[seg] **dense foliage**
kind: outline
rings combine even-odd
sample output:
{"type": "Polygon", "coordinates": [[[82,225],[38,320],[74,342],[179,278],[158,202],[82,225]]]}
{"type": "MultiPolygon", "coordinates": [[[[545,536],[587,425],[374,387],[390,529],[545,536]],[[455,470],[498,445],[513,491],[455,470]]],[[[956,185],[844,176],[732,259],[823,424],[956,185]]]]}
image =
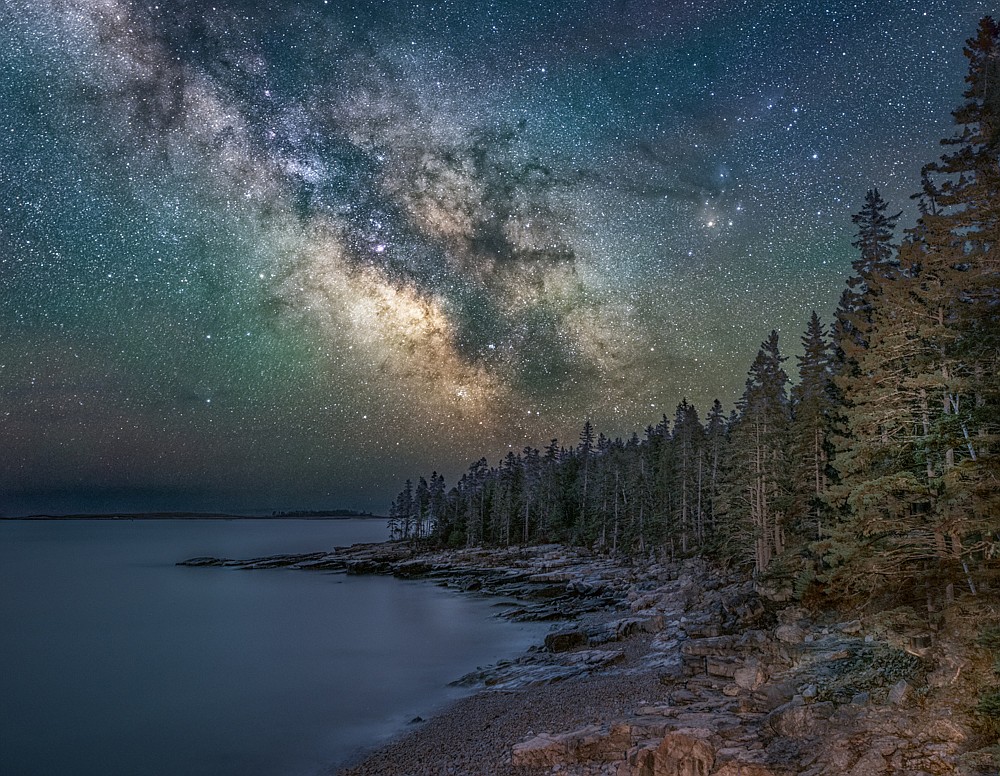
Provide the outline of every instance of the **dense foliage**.
{"type": "Polygon", "coordinates": [[[398,535],[453,546],[558,541],[631,556],[701,554],[778,578],[794,579],[801,593],[814,581],[838,595],[857,596],[883,591],[930,599],[953,595],[957,586],[974,595],[996,583],[1000,553],[1000,140],[1000,27],[986,16],[964,50],[970,64],[963,104],[953,113],[958,129],[940,160],[924,167],[917,224],[894,243],[897,218],[874,188],[854,219],[858,255],[829,332],[814,312],[802,339],[798,384],[790,387],[776,331],[761,344],[735,411],[727,416],[717,400],[704,418],[685,399],[662,421],[627,439],[609,439],[585,422],[577,443],[511,452],[494,468],[481,458],[450,489],[437,473],[407,485],[391,507],[398,535]]]}

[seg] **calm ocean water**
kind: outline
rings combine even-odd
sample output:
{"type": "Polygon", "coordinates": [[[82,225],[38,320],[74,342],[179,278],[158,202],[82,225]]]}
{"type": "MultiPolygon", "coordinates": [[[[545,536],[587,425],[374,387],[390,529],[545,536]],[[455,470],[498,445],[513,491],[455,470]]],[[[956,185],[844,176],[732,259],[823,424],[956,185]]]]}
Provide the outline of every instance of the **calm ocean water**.
{"type": "Polygon", "coordinates": [[[400,731],[417,715],[426,716],[462,693],[446,684],[478,666],[518,654],[544,637],[545,626],[513,624],[496,618],[496,601],[456,593],[425,582],[283,570],[252,571],[175,567],[176,561],[198,555],[243,557],[316,550],[387,537],[382,521],[278,521],[136,521],[0,522],[0,772],[6,776],[146,776],[303,776],[326,773],[400,731]]]}

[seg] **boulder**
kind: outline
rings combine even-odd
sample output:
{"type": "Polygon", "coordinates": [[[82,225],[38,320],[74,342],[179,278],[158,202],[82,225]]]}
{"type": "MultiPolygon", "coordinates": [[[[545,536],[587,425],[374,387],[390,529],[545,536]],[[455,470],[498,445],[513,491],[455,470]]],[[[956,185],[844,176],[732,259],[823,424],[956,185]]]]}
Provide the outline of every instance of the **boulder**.
{"type": "Polygon", "coordinates": [[[592,726],[584,729],[573,734],[575,741],[571,749],[575,749],[575,759],[580,762],[590,762],[594,761],[609,762],[624,758],[631,744],[631,730],[629,724],[619,723],[608,728],[592,726]]]}
{"type": "Polygon", "coordinates": [[[674,630],[664,630],[654,635],[649,647],[654,651],[663,652],[678,652],[680,641],[676,636],[674,630]]]}
{"type": "Polygon", "coordinates": [[[435,568],[435,564],[431,561],[423,559],[414,559],[397,563],[393,571],[394,575],[400,578],[408,579],[422,576],[428,574],[435,568]]]}
{"type": "Polygon", "coordinates": [[[733,678],[735,674],[742,666],[742,662],[739,658],[719,656],[712,655],[705,658],[705,672],[710,676],[724,678],[733,678]]]}
{"type": "Polygon", "coordinates": [[[723,611],[730,615],[731,626],[736,626],[754,621],[764,614],[765,608],[761,598],[745,585],[737,588],[723,591],[722,605],[723,611]]]}
{"type": "Polygon", "coordinates": [[[686,676],[696,676],[704,673],[706,668],[706,658],[703,656],[682,654],[680,658],[681,673],[686,676]]]}
{"type": "Polygon", "coordinates": [[[770,712],[789,702],[794,696],[796,688],[793,682],[787,680],[763,685],[756,691],[753,697],[755,710],[762,712],[770,712]]]}
{"type": "Polygon", "coordinates": [[[544,572],[528,575],[527,581],[531,583],[545,585],[552,585],[561,584],[564,591],[565,589],[565,583],[569,582],[574,579],[573,573],[566,571],[562,572],[544,572]]]}
{"type": "Polygon", "coordinates": [[[543,733],[516,745],[512,749],[511,760],[513,767],[548,767],[567,762],[567,748],[562,736],[543,733]]]}
{"type": "Polygon", "coordinates": [[[622,723],[609,726],[591,725],[568,733],[558,734],[542,733],[515,745],[511,752],[511,764],[516,767],[550,767],[577,763],[612,762],[625,758],[631,744],[631,730],[627,724],[622,723]]]}
{"type": "MultiPolygon", "coordinates": [[[[657,743],[646,743],[629,750],[627,757],[625,773],[629,776],[654,776],[656,760],[657,743]]],[[[623,769],[619,769],[620,774],[623,769]]]]}
{"type": "Polygon", "coordinates": [[[833,711],[833,704],[829,702],[806,704],[800,698],[796,698],[773,710],[767,717],[767,724],[776,735],[795,738],[802,738],[812,734],[820,720],[829,718],[833,711]]]}
{"type": "Polygon", "coordinates": [[[803,642],[806,634],[802,628],[795,624],[785,624],[778,626],[775,630],[775,637],[783,643],[796,644],[803,642]]]}
{"type": "Polygon", "coordinates": [[[751,661],[735,671],[733,675],[733,680],[736,685],[745,690],[754,691],[761,687],[764,683],[766,679],[765,674],[757,661],[751,661]]]}
{"type": "Polygon", "coordinates": [[[641,750],[635,773],[641,776],[710,776],[714,763],[714,749],[709,742],[702,737],[688,732],[677,731],[666,735],[655,750],[641,750]]]}
{"type": "Polygon", "coordinates": [[[624,650],[612,650],[590,649],[568,654],[560,658],[560,665],[566,666],[582,670],[591,670],[608,666],[624,658],[624,650]]]}
{"type": "Polygon", "coordinates": [[[625,639],[639,632],[656,633],[663,629],[663,618],[661,614],[649,617],[630,617],[610,622],[588,632],[588,641],[591,646],[625,639]]]}
{"type": "Polygon", "coordinates": [[[387,574],[391,572],[393,567],[391,563],[373,559],[360,559],[358,560],[350,560],[345,562],[345,570],[348,575],[374,575],[387,574]]]}
{"type": "Polygon", "coordinates": [[[545,649],[551,652],[563,652],[586,644],[588,640],[587,634],[580,630],[571,629],[556,632],[546,635],[545,640],[545,649]]]}
{"type": "Polygon", "coordinates": [[[881,776],[889,772],[889,766],[886,760],[882,755],[875,751],[869,751],[861,757],[849,772],[849,776],[881,776]]]}
{"type": "Polygon", "coordinates": [[[663,595],[659,590],[654,592],[638,595],[638,594],[631,600],[629,605],[632,612],[637,612],[647,610],[658,606],[662,602],[663,595]]]}

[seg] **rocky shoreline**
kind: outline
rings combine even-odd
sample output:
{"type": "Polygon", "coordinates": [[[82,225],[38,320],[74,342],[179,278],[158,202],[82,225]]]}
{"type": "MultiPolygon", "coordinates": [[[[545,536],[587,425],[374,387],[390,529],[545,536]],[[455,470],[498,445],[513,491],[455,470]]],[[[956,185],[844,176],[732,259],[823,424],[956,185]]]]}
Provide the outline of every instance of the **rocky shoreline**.
{"type": "Polygon", "coordinates": [[[515,599],[503,617],[558,622],[542,645],[519,658],[481,669],[456,681],[480,691],[343,771],[343,776],[386,774],[612,774],[616,776],[879,776],[883,774],[996,774],[987,740],[975,731],[969,711],[981,658],[962,636],[961,605],[934,631],[898,612],[862,619],[841,619],[831,612],[810,613],[736,575],[726,575],[697,560],[625,566],[589,553],[556,546],[424,553],[399,543],[342,547],[332,552],[238,560],[194,557],[181,565],[223,566],[247,570],[281,568],[430,579],[459,590],[515,599]]]}

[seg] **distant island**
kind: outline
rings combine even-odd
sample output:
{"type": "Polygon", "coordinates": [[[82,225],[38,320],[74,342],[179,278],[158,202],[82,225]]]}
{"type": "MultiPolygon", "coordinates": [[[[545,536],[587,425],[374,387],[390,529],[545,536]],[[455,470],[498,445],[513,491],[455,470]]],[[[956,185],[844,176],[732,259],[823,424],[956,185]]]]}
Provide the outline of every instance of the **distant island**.
{"type": "Polygon", "coordinates": [[[262,514],[242,514],[207,512],[152,512],[128,513],[68,514],[62,515],[40,514],[17,517],[11,516],[0,516],[3,520],[152,520],[175,519],[183,520],[196,519],[252,520],[271,519],[315,519],[322,520],[345,519],[380,519],[385,520],[389,518],[368,512],[343,509],[309,510],[273,511],[270,515],[262,514]]]}
{"type": "Polygon", "coordinates": [[[332,510],[304,510],[273,512],[271,516],[281,518],[369,518],[388,519],[387,517],[374,514],[370,512],[361,512],[352,510],[338,509],[332,510]]]}

